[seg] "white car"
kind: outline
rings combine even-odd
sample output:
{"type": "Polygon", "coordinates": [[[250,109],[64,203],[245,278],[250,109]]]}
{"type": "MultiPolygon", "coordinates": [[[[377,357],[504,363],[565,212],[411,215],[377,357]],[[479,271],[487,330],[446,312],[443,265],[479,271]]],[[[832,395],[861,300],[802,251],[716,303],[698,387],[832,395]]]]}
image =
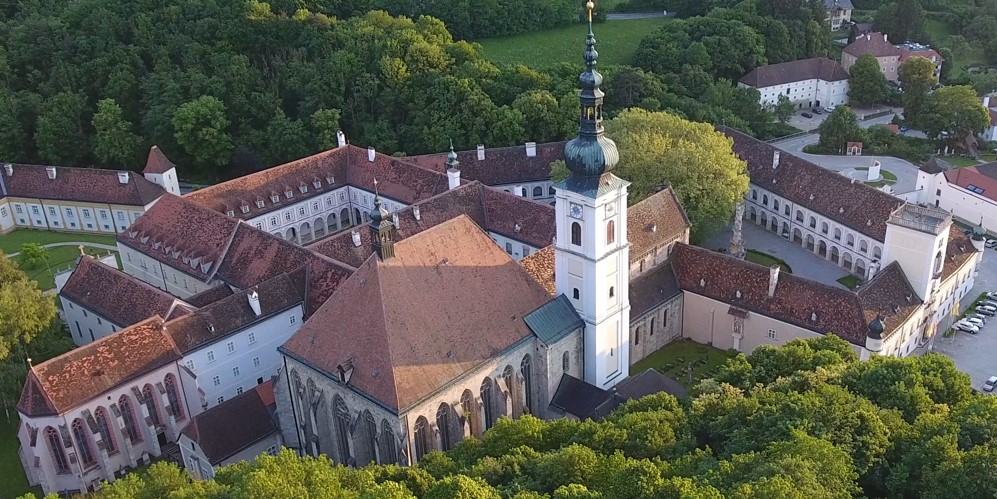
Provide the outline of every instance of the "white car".
{"type": "Polygon", "coordinates": [[[988,294],[987,292],[987,297],[992,300],[997,299],[997,292],[989,292],[988,294]]]}
{"type": "Polygon", "coordinates": [[[994,316],[997,312],[992,308],[983,306],[979,306],[974,310],[978,313],[987,316],[994,316]]]}
{"type": "Polygon", "coordinates": [[[835,106],[829,106],[824,108],[824,111],[828,113],[832,113],[835,109],[835,106]]]}
{"type": "Polygon", "coordinates": [[[997,309],[997,301],[991,300],[984,300],[980,302],[978,302],[978,305],[986,306],[997,309]]]}
{"type": "Polygon", "coordinates": [[[973,325],[979,328],[981,328],[984,326],[985,322],[981,319],[971,317],[967,317],[960,321],[961,322],[965,322],[973,325]]]}
{"type": "Polygon", "coordinates": [[[992,248],[997,249],[997,239],[988,239],[985,243],[985,247],[988,248],[992,248]]]}
{"type": "Polygon", "coordinates": [[[973,334],[977,334],[979,332],[979,328],[967,322],[960,321],[954,324],[953,327],[955,329],[973,334]]]}
{"type": "Polygon", "coordinates": [[[992,392],[997,384],[997,376],[991,376],[988,380],[984,382],[983,386],[983,390],[987,392],[992,392]]]}
{"type": "Polygon", "coordinates": [[[975,313],[967,316],[967,318],[973,319],[977,319],[981,321],[985,324],[987,321],[987,317],[981,314],[975,313]]]}

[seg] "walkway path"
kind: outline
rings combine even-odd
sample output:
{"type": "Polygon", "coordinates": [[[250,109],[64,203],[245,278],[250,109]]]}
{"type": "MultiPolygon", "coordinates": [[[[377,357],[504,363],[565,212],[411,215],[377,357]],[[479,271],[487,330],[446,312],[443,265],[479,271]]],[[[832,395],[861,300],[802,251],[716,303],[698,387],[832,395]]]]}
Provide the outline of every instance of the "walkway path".
{"type": "MultiPolygon", "coordinates": [[[[90,242],[59,242],[53,243],[42,245],[45,248],[72,246],[77,246],[84,245],[82,246],[114,251],[118,250],[117,246],[100,243],[90,242]]],[[[7,254],[8,257],[13,258],[19,255],[19,252],[7,254]]]]}

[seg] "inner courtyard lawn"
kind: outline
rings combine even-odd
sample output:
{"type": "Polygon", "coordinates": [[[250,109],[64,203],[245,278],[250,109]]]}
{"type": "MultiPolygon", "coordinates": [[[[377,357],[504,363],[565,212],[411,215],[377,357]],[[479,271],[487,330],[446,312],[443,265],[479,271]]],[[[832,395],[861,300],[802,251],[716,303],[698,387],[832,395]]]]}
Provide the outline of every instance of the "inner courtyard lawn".
{"type": "Polygon", "coordinates": [[[24,243],[38,243],[43,245],[61,242],[82,242],[101,243],[115,246],[115,235],[103,235],[47,231],[30,229],[18,229],[0,236],[0,250],[7,254],[18,252],[24,243]]]}
{"type": "Polygon", "coordinates": [[[677,380],[686,388],[690,388],[701,379],[709,377],[732,356],[728,352],[712,347],[700,344],[687,339],[680,339],[665,346],[630,367],[630,374],[636,374],[651,368],[677,380]],[[692,381],[690,382],[689,368],[691,364],[692,381]]]}

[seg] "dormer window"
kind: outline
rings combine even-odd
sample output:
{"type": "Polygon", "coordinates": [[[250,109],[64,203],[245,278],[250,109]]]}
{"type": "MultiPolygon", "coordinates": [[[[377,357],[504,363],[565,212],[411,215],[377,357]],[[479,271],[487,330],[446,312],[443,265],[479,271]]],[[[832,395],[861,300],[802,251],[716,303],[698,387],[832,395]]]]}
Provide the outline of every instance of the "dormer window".
{"type": "Polygon", "coordinates": [[[265,203],[263,199],[261,198],[259,198],[256,202],[257,207],[259,208],[263,208],[265,203]]]}
{"type": "Polygon", "coordinates": [[[247,204],[242,204],[240,208],[242,213],[244,213],[244,214],[249,212],[250,206],[247,204]]]}
{"type": "Polygon", "coordinates": [[[293,192],[289,187],[285,192],[285,196],[289,199],[293,197],[293,192]]]}
{"type": "Polygon", "coordinates": [[[321,182],[320,180],[316,180],[313,182],[313,186],[317,189],[321,188],[321,182]]]}
{"type": "Polygon", "coordinates": [[[299,191],[302,193],[306,193],[308,189],[307,185],[303,183],[299,186],[299,191]]]}
{"type": "Polygon", "coordinates": [[[277,193],[272,193],[271,197],[271,201],[274,203],[280,202],[279,201],[279,195],[275,194],[277,193]]]}
{"type": "Polygon", "coordinates": [[[234,210],[229,210],[226,212],[228,217],[234,217],[234,210]]]}
{"type": "Polygon", "coordinates": [[[335,183],[335,181],[334,177],[330,175],[326,177],[326,181],[328,185],[331,185],[335,183]]]}

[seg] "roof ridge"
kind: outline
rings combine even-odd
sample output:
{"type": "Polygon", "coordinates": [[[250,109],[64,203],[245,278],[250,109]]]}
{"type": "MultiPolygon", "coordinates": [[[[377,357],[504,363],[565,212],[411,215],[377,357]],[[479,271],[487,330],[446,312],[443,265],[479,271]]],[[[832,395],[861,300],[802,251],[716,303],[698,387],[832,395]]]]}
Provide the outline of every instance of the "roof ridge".
{"type": "Polygon", "coordinates": [[[227,187],[230,184],[236,182],[267,172],[306,161],[324,155],[333,156],[335,152],[344,149],[341,147],[337,147],[296,159],[289,162],[276,165],[242,176],[233,178],[220,183],[214,184],[204,188],[196,190],[182,196],[185,198],[189,197],[193,199],[197,198],[206,193],[210,193],[214,190],[219,190],[223,187],[227,187]]]}
{"type": "Polygon", "coordinates": [[[394,355],[393,348],[393,344],[390,340],[387,325],[387,311],[384,298],[385,294],[385,290],[382,286],[382,280],[380,274],[380,268],[381,260],[376,252],[370,255],[365,263],[367,266],[373,258],[373,273],[376,280],[379,306],[379,320],[385,323],[385,327],[379,329],[385,334],[382,340],[386,343],[387,359],[387,364],[389,368],[393,390],[393,400],[391,400],[397,411],[402,409],[398,395],[400,388],[394,372],[395,364],[393,360],[394,355]]]}

